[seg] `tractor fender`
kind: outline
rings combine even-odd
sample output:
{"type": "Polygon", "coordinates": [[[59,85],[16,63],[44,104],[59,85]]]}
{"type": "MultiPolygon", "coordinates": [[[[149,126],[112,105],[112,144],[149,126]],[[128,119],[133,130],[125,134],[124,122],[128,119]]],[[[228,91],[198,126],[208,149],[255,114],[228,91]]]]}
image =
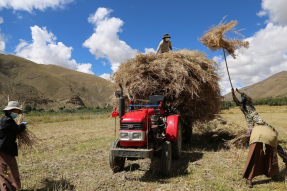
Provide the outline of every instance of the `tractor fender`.
{"type": "Polygon", "coordinates": [[[166,122],[166,141],[177,141],[178,128],[178,124],[181,117],[180,115],[170,115],[172,116],[168,116],[166,122]]]}

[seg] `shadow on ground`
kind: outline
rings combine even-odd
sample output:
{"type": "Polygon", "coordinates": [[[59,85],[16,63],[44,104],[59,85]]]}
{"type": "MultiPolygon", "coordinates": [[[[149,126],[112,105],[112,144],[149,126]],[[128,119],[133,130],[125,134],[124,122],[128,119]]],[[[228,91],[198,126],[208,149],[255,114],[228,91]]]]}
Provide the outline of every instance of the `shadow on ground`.
{"type": "MultiPolygon", "coordinates": [[[[227,141],[235,138],[236,136],[226,131],[219,131],[213,132],[212,131],[202,134],[194,134],[193,137],[193,141],[192,148],[203,149],[201,150],[212,151],[217,151],[221,149],[229,149],[229,147],[227,147],[223,144],[227,141]]],[[[248,142],[246,145],[241,145],[244,146],[248,146],[248,142]]]]}
{"type": "Polygon", "coordinates": [[[145,182],[156,182],[165,183],[167,179],[171,178],[172,177],[176,177],[183,176],[189,174],[191,170],[188,168],[190,163],[200,160],[203,156],[203,153],[199,152],[193,152],[187,149],[187,146],[184,146],[181,158],[176,160],[173,159],[171,165],[171,172],[170,176],[164,177],[161,174],[161,168],[160,170],[161,165],[161,161],[160,156],[157,156],[151,159],[150,169],[146,171],[142,177],[138,180],[145,182]]]}
{"type": "Polygon", "coordinates": [[[283,182],[285,181],[285,177],[287,174],[287,173],[286,169],[284,169],[280,171],[279,174],[273,177],[272,178],[271,180],[270,178],[268,179],[258,181],[254,181],[253,184],[254,185],[267,184],[271,182],[283,182]]]}
{"type": "MultiPolygon", "coordinates": [[[[31,189],[34,191],[54,191],[63,190],[70,191],[75,190],[75,186],[73,185],[68,181],[64,179],[58,180],[54,180],[50,178],[45,178],[47,179],[43,179],[41,182],[44,186],[42,188],[36,189],[31,189]]],[[[29,190],[20,190],[23,191],[31,191],[29,190]]]]}

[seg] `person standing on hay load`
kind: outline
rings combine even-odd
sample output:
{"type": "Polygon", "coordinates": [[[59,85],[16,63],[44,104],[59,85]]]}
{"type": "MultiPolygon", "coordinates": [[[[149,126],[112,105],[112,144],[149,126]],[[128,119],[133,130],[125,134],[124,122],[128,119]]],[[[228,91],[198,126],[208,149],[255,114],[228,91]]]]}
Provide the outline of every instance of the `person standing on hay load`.
{"type": "Polygon", "coordinates": [[[25,130],[27,122],[24,122],[19,125],[17,125],[14,119],[23,111],[19,108],[19,103],[15,101],[10,101],[7,107],[2,111],[6,113],[5,114],[0,121],[0,187],[1,191],[12,191],[21,189],[21,184],[19,176],[19,172],[17,162],[15,156],[18,156],[18,149],[16,141],[16,137],[18,133],[20,133],[25,130]]]}
{"type": "Polygon", "coordinates": [[[156,51],[157,55],[159,52],[162,53],[169,52],[169,49],[172,51],[171,41],[168,39],[172,38],[167,34],[164,34],[163,38],[161,39],[163,39],[159,44],[159,45],[157,49],[157,53],[156,51]]]}
{"type": "Polygon", "coordinates": [[[250,138],[249,145],[249,151],[243,175],[243,178],[247,179],[246,183],[248,187],[252,188],[252,179],[256,176],[264,174],[268,177],[273,177],[279,173],[279,170],[277,152],[282,159],[287,169],[287,156],[286,152],[278,143],[277,137],[279,133],[275,129],[275,128],[261,119],[258,114],[254,106],[251,98],[244,93],[241,93],[237,88],[236,91],[241,94],[242,103],[239,101],[235,95],[233,87],[232,92],[233,99],[237,106],[239,106],[244,115],[248,125],[248,131],[246,136],[250,138]],[[260,125],[255,127],[254,128],[254,124],[260,125]]]}

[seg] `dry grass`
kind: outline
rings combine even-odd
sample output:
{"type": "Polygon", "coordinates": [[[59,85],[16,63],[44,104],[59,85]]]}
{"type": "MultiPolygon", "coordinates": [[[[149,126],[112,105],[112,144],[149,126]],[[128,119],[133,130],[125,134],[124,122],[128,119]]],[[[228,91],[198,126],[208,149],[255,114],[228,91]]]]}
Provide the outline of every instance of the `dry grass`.
{"type": "Polygon", "coordinates": [[[224,22],[223,24],[224,17],[222,21],[217,25],[213,26],[207,31],[205,31],[202,37],[198,39],[199,41],[212,51],[223,50],[221,49],[227,50],[228,53],[234,58],[236,57],[235,52],[235,50],[241,48],[241,47],[248,48],[249,46],[249,42],[247,41],[243,41],[237,38],[233,38],[233,39],[227,36],[227,33],[233,33],[243,37],[244,36],[240,34],[238,30],[235,30],[235,26],[239,23],[235,20],[228,23],[224,22]]]}
{"type": "Polygon", "coordinates": [[[125,63],[121,64],[117,72],[113,73],[112,77],[115,83],[115,89],[118,89],[118,84],[122,84],[124,91],[124,96],[138,104],[142,103],[146,104],[145,100],[148,100],[150,95],[165,95],[166,97],[167,105],[171,111],[177,111],[182,115],[189,117],[196,121],[204,121],[213,119],[215,114],[219,112],[221,103],[220,88],[218,82],[220,78],[217,72],[218,71],[218,67],[215,61],[206,58],[206,54],[197,51],[181,50],[157,55],[152,53],[148,54],[137,54],[136,57],[125,63]]]}
{"type": "MultiPolygon", "coordinates": [[[[33,132],[29,129],[30,128],[30,124],[28,128],[27,125],[26,124],[26,129],[17,135],[16,140],[19,148],[28,147],[34,147],[37,143],[37,138],[33,132]]],[[[15,121],[19,126],[24,120],[24,113],[20,113],[15,120],[15,121]]],[[[25,102],[20,104],[20,108],[23,109],[23,107],[25,104],[25,102]]]]}
{"type": "MultiPolygon", "coordinates": [[[[32,131],[41,141],[37,148],[38,152],[28,148],[21,150],[18,159],[23,190],[79,190],[83,191],[98,190],[246,190],[245,181],[242,176],[248,151],[248,147],[236,148],[229,148],[224,147],[222,139],[228,139],[227,134],[220,134],[220,132],[228,132],[231,139],[236,133],[247,129],[245,120],[238,107],[230,110],[234,114],[221,114],[222,119],[212,121],[203,127],[194,129],[194,143],[191,149],[185,146],[181,160],[172,160],[172,176],[165,178],[160,176],[156,168],[159,164],[159,159],[147,160],[127,161],[123,172],[113,174],[110,169],[108,159],[109,148],[114,138],[114,118],[108,118],[36,124],[32,131]],[[205,133],[214,132],[209,136],[205,133]]],[[[281,134],[279,137],[281,145],[286,149],[287,143],[287,133],[286,128],[287,124],[286,107],[268,107],[262,106],[257,108],[261,117],[269,123],[275,126],[281,134]]],[[[276,181],[272,181],[264,176],[259,176],[254,179],[255,185],[255,190],[286,190],[287,187],[284,181],[285,167],[280,157],[279,158],[280,173],[276,181]]]]}

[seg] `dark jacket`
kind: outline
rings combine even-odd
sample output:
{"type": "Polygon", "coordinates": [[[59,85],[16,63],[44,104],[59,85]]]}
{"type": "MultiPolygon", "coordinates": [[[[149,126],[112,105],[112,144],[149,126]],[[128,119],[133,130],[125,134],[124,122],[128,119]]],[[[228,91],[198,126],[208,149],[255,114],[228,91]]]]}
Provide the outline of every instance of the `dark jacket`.
{"type": "Polygon", "coordinates": [[[17,125],[13,118],[11,118],[7,113],[0,121],[0,151],[4,152],[6,154],[13,156],[18,156],[18,149],[16,141],[16,137],[18,133],[22,132],[26,127],[25,125],[17,125]]]}

